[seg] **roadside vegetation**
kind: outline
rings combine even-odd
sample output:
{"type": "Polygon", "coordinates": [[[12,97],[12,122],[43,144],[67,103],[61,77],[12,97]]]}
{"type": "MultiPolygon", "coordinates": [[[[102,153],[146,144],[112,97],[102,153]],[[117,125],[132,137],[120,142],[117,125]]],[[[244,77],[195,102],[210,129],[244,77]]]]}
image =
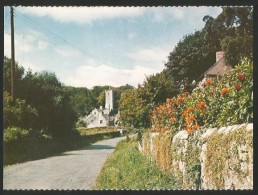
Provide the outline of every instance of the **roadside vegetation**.
{"type": "Polygon", "coordinates": [[[118,143],[116,148],[114,152],[108,159],[102,169],[97,179],[95,184],[94,189],[175,189],[176,181],[172,178],[168,176],[161,172],[157,166],[139,152],[137,148],[137,140],[125,140],[118,143]]]}
{"type": "MultiPolygon", "coordinates": [[[[11,96],[11,59],[4,57],[3,76],[3,118],[4,140],[3,147],[4,151],[4,165],[22,162],[41,158],[53,155],[63,151],[81,147],[99,140],[120,136],[119,132],[115,132],[115,128],[107,129],[93,129],[88,131],[76,128],[76,124],[81,116],[89,113],[89,111],[98,105],[102,105],[104,100],[102,95],[109,86],[96,86],[90,90],[83,88],[67,87],[60,82],[54,73],[45,71],[33,73],[31,70],[25,70],[21,64],[15,63],[14,92],[14,97],[11,96]]],[[[123,90],[131,88],[131,86],[128,85],[115,88],[117,98],[119,98],[123,90]]],[[[115,101],[116,110],[118,105],[115,101]]]]}
{"type": "Polygon", "coordinates": [[[114,128],[107,128],[101,132],[96,131],[89,134],[82,133],[78,130],[82,135],[75,135],[57,138],[54,139],[50,137],[42,136],[34,132],[23,129],[15,128],[9,128],[4,131],[8,131],[4,135],[4,165],[9,165],[26,161],[39,159],[55,155],[66,151],[78,149],[86,146],[101,140],[113,138],[120,136],[120,132],[114,130],[114,128]]]}
{"type": "Polygon", "coordinates": [[[117,131],[117,127],[113,126],[109,126],[111,127],[105,127],[89,128],[77,128],[81,136],[82,135],[91,135],[105,133],[115,132],[117,131]]]}

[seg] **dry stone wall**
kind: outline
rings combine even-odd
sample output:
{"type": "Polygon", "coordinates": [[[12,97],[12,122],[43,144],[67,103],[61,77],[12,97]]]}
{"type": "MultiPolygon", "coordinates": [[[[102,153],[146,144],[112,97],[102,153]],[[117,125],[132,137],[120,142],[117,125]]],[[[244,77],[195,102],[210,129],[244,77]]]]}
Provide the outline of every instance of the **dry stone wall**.
{"type": "Polygon", "coordinates": [[[194,133],[189,135],[186,131],[181,131],[174,135],[168,133],[166,134],[152,133],[144,135],[141,143],[139,143],[139,150],[157,164],[165,173],[170,175],[176,179],[179,189],[253,189],[253,123],[218,128],[214,128],[199,130],[194,133]]]}

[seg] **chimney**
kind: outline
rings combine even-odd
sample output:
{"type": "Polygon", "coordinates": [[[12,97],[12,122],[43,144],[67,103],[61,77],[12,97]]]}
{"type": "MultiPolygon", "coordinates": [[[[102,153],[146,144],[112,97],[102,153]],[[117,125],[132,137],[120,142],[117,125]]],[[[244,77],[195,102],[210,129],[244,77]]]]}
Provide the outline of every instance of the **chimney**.
{"type": "Polygon", "coordinates": [[[100,107],[101,111],[103,109],[101,105],[100,107]]]}
{"type": "Polygon", "coordinates": [[[216,62],[220,60],[222,57],[223,59],[224,53],[223,51],[219,51],[217,52],[216,53],[216,62]]]}

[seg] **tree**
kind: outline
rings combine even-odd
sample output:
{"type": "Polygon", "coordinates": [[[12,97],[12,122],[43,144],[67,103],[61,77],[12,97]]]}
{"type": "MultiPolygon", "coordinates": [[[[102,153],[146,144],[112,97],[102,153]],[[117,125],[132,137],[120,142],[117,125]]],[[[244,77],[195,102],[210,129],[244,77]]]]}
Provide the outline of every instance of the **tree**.
{"type": "Polygon", "coordinates": [[[241,58],[246,57],[252,61],[253,53],[253,7],[223,7],[222,13],[218,15],[216,19],[212,19],[209,16],[203,17],[206,22],[205,28],[207,25],[210,29],[208,35],[218,39],[222,50],[224,51],[226,64],[233,67],[239,63],[240,63],[241,58]]]}
{"type": "Polygon", "coordinates": [[[124,91],[120,99],[120,115],[121,113],[120,119],[123,125],[130,127],[136,128],[139,127],[147,127],[150,125],[149,112],[149,106],[145,104],[144,99],[140,98],[137,89],[129,89],[125,91],[124,91]]]}
{"type": "Polygon", "coordinates": [[[93,110],[96,104],[96,98],[94,97],[93,96],[90,90],[85,87],[73,87],[69,86],[71,87],[65,87],[65,89],[68,94],[70,98],[70,103],[73,109],[76,114],[77,118],[87,115],[93,110]]]}
{"type": "Polygon", "coordinates": [[[173,91],[179,93],[181,85],[184,84],[184,90],[191,90],[191,84],[194,80],[196,81],[202,74],[204,72],[214,63],[215,59],[215,53],[216,47],[208,46],[205,41],[204,36],[205,38],[205,31],[196,31],[195,33],[185,36],[183,40],[179,41],[179,42],[174,49],[168,56],[168,60],[165,64],[167,73],[171,77],[173,85],[173,91]],[[215,49],[211,51],[206,48],[211,47],[215,49]]]}
{"type": "Polygon", "coordinates": [[[34,121],[38,120],[38,111],[30,105],[26,105],[25,100],[16,99],[13,101],[10,94],[6,91],[4,92],[3,101],[3,125],[4,129],[8,128],[9,127],[18,127],[26,129],[29,129],[34,127],[34,121]]]}
{"type": "Polygon", "coordinates": [[[253,53],[252,48],[253,40],[253,36],[252,32],[253,28],[253,12],[251,7],[223,7],[221,13],[215,18],[208,16],[204,16],[203,19],[205,25],[203,29],[192,34],[183,37],[183,38],[169,55],[168,60],[165,65],[168,73],[173,81],[174,85],[173,87],[175,91],[180,88],[180,85],[188,86],[185,90],[191,91],[191,84],[193,80],[198,80],[203,73],[212,65],[215,63],[215,52],[223,50],[225,54],[225,60],[228,65],[234,66],[239,63],[242,57],[247,57],[252,60],[253,53]]]}
{"type": "MultiPolygon", "coordinates": [[[[3,91],[7,91],[7,92],[11,93],[11,59],[10,59],[5,56],[4,58],[3,75],[3,91]]],[[[25,73],[24,68],[18,65],[18,63],[15,63],[15,73],[14,77],[15,87],[15,93],[18,98],[20,93],[21,93],[20,89],[21,85],[21,81],[25,73]]]]}
{"type": "MultiPolygon", "coordinates": [[[[47,72],[33,73],[30,70],[25,73],[23,68],[16,63],[16,79],[18,80],[16,88],[16,93],[17,101],[11,102],[6,94],[4,107],[5,117],[5,127],[15,125],[22,128],[31,128],[35,131],[43,131],[49,135],[56,137],[63,136],[73,133],[74,124],[77,119],[70,103],[69,95],[66,92],[61,82],[59,81],[54,73],[47,72]],[[36,114],[39,117],[35,117],[36,114]]],[[[4,65],[4,77],[5,83],[4,90],[7,94],[10,89],[8,86],[9,79],[10,59],[5,58],[4,65]]]]}
{"type": "Polygon", "coordinates": [[[247,58],[252,60],[253,56],[253,37],[251,36],[243,36],[245,37],[239,36],[235,36],[237,37],[226,37],[221,43],[224,52],[225,52],[224,56],[226,61],[226,64],[232,67],[235,67],[240,62],[243,57],[247,57],[247,58]]]}

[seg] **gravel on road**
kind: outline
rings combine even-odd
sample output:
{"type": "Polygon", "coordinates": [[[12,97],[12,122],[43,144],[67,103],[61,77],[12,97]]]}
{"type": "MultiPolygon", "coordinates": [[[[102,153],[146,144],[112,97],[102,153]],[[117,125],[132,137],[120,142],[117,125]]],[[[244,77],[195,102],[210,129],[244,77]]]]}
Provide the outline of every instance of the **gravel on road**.
{"type": "Polygon", "coordinates": [[[56,190],[54,189],[71,190],[77,190],[75,189],[84,190],[90,189],[94,184],[97,177],[107,157],[111,155],[116,145],[120,140],[124,139],[124,137],[120,137],[107,140],[100,141],[93,144],[77,150],[65,152],[59,155],[47,158],[4,167],[3,174],[3,189],[7,190],[10,189],[15,189],[20,190],[31,189],[56,190]]]}

